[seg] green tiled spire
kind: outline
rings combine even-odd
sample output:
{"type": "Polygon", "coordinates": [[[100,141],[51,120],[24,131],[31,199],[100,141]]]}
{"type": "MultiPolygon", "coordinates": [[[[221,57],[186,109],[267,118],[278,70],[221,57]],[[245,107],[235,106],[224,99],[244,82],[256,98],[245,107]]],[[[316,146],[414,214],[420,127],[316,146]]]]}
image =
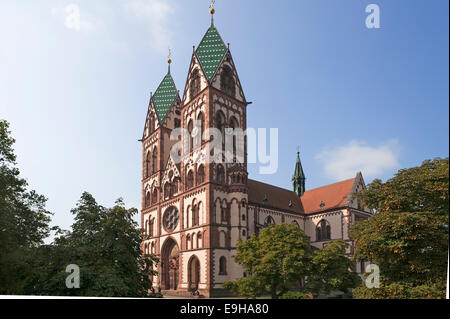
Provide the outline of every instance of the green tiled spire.
{"type": "Polygon", "coordinates": [[[155,107],[159,122],[163,121],[178,96],[178,92],[177,91],[172,77],[170,73],[170,68],[169,71],[162,81],[152,98],[155,107]]]}
{"type": "Polygon", "coordinates": [[[297,152],[297,160],[296,162],[294,174],[292,178],[293,184],[293,188],[294,192],[296,192],[298,196],[302,196],[304,194],[305,190],[305,179],[306,181],[305,175],[303,171],[302,166],[300,159],[299,152],[297,152]]]}
{"type": "Polygon", "coordinates": [[[196,50],[196,54],[205,73],[208,81],[210,81],[227,51],[227,48],[214,25],[211,22],[211,27],[207,31],[205,35],[196,50]]]}

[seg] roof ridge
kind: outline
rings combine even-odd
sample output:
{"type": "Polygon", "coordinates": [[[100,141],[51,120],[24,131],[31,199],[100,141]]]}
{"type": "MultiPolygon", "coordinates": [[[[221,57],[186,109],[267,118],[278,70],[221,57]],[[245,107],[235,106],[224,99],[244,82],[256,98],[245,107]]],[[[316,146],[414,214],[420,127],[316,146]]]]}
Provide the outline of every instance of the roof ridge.
{"type": "Polygon", "coordinates": [[[355,180],[355,176],[354,178],[352,178],[344,180],[329,184],[318,187],[305,191],[305,193],[308,192],[319,189],[324,188],[330,186],[331,186],[342,183],[347,182],[351,180],[355,180]]]}
{"type": "Polygon", "coordinates": [[[293,191],[289,189],[277,186],[263,182],[252,179],[248,179],[248,181],[251,181],[256,182],[262,184],[264,184],[268,186],[280,189],[286,191],[290,192],[296,195],[297,194],[293,191]]]}

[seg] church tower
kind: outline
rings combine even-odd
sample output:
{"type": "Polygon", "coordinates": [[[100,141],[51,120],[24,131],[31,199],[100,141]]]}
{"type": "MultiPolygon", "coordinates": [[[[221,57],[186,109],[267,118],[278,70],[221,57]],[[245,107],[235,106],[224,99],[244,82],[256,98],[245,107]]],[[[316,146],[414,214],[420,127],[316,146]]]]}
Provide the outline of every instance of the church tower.
{"type": "Polygon", "coordinates": [[[247,103],[236,70],[229,46],[224,43],[213,21],[214,9],[210,8],[211,24],[198,46],[193,51],[183,95],[180,100],[170,72],[170,59],[168,72],[150,101],[143,139],[143,195],[142,224],[148,236],[143,245],[144,252],[159,255],[158,276],[152,279],[155,287],[160,286],[164,293],[182,295],[187,294],[194,289],[207,297],[224,294],[221,283],[243,277],[243,270],[232,260],[238,239],[246,240],[249,233],[248,216],[246,138],[235,135],[236,130],[246,131],[246,111],[247,103]],[[188,134],[180,135],[178,140],[171,140],[170,135],[174,128],[185,129],[188,134]],[[170,153],[170,149],[180,141],[181,149],[176,160],[170,153]],[[209,133],[209,128],[221,133],[222,141],[209,133]]]}
{"type": "Polygon", "coordinates": [[[295,167],[294,174],[292,178],[293,184],[293,190],[300,198],[304,194],[306,190],[305,187],[305,181],[306,179],[303,171],[301,162],[299,152],[297,152],[297,159],[295,167]]]}

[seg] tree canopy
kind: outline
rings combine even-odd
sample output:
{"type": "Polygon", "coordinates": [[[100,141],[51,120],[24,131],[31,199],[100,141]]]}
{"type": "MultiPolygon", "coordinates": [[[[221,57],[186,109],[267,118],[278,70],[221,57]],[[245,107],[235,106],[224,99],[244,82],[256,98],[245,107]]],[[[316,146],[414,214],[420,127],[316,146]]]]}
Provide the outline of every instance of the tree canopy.
{"type": "Polygon", "coordinates": [[[239,295],[249,297],[254,297],[266,294],[270,294],[272,298],[276,299],[288,291],[295,282],[299,280],[307,274],[308,264],[310,258],[307,237],[295,224],[277,224],[262,230],[258,235],[254,235],[245,242],[239,241],[237,245],[237,253],[234,260],[242,265],[248,277],[241,278],[234,282],[229,282],[223,286],[239,295]]]}
{"type": "Polygon", "coordinates": [[[141,250],[143,235],[136,222],[132,219],[137,210],[125,208],[122,200],[118,200],[114,207],[108,209],[98,204],[90,193],[84,192],[77,205],[72,211],[75,216],[75,221],[72,227],[72,232],[66,232],[62,234],[50,245],[41,247],[34,261],[37,271],[36,276],[30,282],[29,288],[36,294],[119,297],[146,297],[151,286],[150,277],[155,274],[151,267],[158,261],[156,257],[147,255],[143,256],[141,250]],[[73,263],[80,268],[80,288],[70,289],[65,286],[65,278],[69,275],[65,271],[66,266],[73,263]]]}
{"type": "Polygon", "coordinates": [[[253,297],[268,295],[275,299],[279,298],[288,299],[309,298],[313,295],[328,294],[332,291],[340,291],[347,293],[358,284],[359,278],[355,273],[351,272],[352,262],[345,254],[346,244],[342,241],[331,241],[327,248],[315,251],[311,251],[306,235],[296,225],[281,223],[265,228],[257,235],[255,234],[245,242],[239,241],[237,247],[237,253],[234,259],[243,266],[247,276],[224,284],[224,287],[240,296],[253,297]],[[289,291],[294,288],[298,291],[289,291]],[[306,286],[304,283],[306,277],[306,286]]]}
{"type": "Polygon", "coordinates": [[[355,288],[361,281],[358,275],[354,271],[349,271],[353,266],[353,262],[349,257],[345,255],[345,251],[348,245],[343,240],[336,240],[330,242],[327,247],[314,251],[309,267],[305,290],[314,294],[317,295],[321,294],[326,295],[336,291],[341,291],[347,296],[351,296],[351,289],[355,288]]]}
{"type": "Polygon", "coordinates": [[[0,119],[0,253],[0,294],[17,294],[22,292],[27,279],[27,275],[31,270],[27,259],[33,249],[40,245],[49,234],[52,228],[49,226],[51,213],[45,209],[46,198],[32,190],[28,190],[28,185],[25,179],[21,178],[19,170],[16,166],[16,156],[13,149],[15,141],[11,136],[8,122],[0,119]]]}
{"type": "Polygon", "coordinates": [[[401,170],[391,179],[383,183],[379,180],[375,180],[366,190],[356,195],[366,204],[378,212],[370,219],[356,223],[350,230],[350,234],[355,243],[355,253],[354,258],[368,261],[380,267],[381,287],[377,289],[371,289],[361,286],[356,291],[356,297],[384,298],[390,291],[399,298],[411,298],[431,296],[442,298],[445,294],[445,287],[449,239],[448,226],[449,170],[448,159],[425,160],[421,166],[401,170]]]}
{"type": "Polygon", "coordinates": [[[364,205],[374,209],[378,212],[432,212],[449,215],[449,158],[442,159],[437,158],[433,160],[425,160],[421,166],[404,169],[399,170],[395,176],[384,183],[380,180],[376,179],[368,185],[367,189],[355,195],[362,201],[364,205]]]}

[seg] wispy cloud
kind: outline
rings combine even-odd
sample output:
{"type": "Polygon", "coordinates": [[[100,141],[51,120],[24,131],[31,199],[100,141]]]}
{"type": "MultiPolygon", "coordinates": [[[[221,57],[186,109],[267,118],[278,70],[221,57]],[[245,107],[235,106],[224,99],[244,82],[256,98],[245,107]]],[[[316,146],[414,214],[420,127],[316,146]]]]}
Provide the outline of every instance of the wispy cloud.
{"type": "Polygon", "coordinates": [[[323,149],[320,153],[316,155],[316,159],[318,159],[323,163],[325,172],[329,177],[338,180],[350,178],[355,176],[356,172],[361,171],[366,178],[375,178],[388,171],[399,167],[398,159],[399,153],[399,144],[397,140],[391,140],[377,146],[371,146],[361,141],[353,140],[345,145],[323,149]]]}
{"type": "Polygon", "coordinates": [[[51,9],[52,15],[53,15],[62,19],[64,26],[69,29],[75,31],[87,31],[92,29],[92,23],[86,20],[82,16],[80,7],[76,4],[72,3],[62,7],[56,7],[51,9]]]}
{"type": "Polygon", "coordinates": [[[131,0],[124,3],[125,10],[135,16],[147,25],[148,32],[150,33],[152,39],[151,43],[153,47],[159,50],[166,51],[170,44],[172,35],[169,28],[169,17],[174,11],[174,6],[170,1],[164,0],[131,0]]]}

